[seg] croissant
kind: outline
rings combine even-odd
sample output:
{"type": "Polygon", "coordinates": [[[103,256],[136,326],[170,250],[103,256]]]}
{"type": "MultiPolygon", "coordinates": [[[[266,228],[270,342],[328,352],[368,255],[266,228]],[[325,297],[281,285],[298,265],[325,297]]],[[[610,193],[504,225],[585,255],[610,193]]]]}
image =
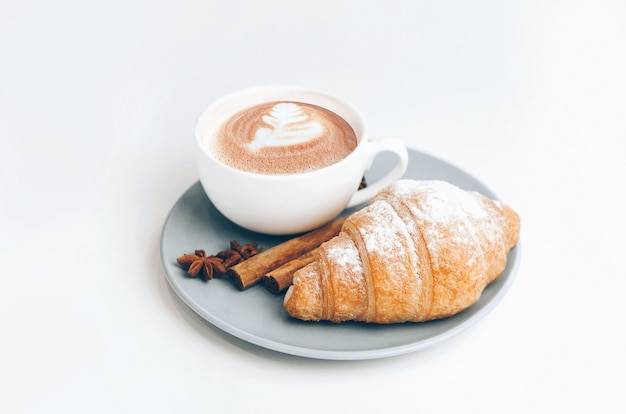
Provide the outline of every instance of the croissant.
{"type": "Polygon", "coordinates": [[[479,193],[466,191],[443,181],[400,180],[383,189],[370,204],[347,218],[339,235],[320,246],[317,259],[294,274],[293,281],[284,298],[283,306],[292,317],[305,320],[341,322],[351,320],[379,323],[420,322],[452,316],[476,303],[485,287],[503,272],[509,250],[517,244],[520,230],[520,218],[514,210],[501,202],[492,200],[479,193]]]}

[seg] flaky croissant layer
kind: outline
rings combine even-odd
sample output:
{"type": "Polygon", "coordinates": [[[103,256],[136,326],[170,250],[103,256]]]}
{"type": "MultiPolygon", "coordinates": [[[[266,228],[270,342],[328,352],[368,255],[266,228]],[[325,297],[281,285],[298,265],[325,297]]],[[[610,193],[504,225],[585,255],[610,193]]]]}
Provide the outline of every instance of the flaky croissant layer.
{"type": "Polygon", "coordinates": [[[518,242],[521,220],[515,211],[501,202],[492,200],[476,192],[465,191],[451,184],[441,181],[400,180],[381,191],[370,204],[347,218],[340,234],[320,247],[317,260],[294,274],[293,283],[285,295],[284,306],[291,316],[305,320],[326,320],[337,322],[352,320],[376,323],[418,322],[447,317],[466,309],[477,301],[485,287],[499,276],[505,268],[508,251],[518,242]]]}

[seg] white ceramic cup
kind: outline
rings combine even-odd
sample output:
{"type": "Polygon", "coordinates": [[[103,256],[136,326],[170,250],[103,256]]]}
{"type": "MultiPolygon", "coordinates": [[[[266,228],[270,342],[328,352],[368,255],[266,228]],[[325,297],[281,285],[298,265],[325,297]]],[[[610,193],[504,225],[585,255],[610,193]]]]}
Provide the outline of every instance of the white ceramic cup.
{"type": "Polygon", "coordinates": [[[407,149],[401,141],[389,138],[369,141],[365,119],[349,104],[326,92],[297,86],[274,85],[251,88],[232,93],[217,100],[207,107],[198,119],[195,132],[198,148],[198,170],[202,187],[213,204],[225,217],[242,227],[261,233],[279,235],[300,233],[314,229],[332,220],[346,208],[356,206],[367,201],[388,184],[402,177],[407,167],[408,157],[407,149]],[[272,101],[288,101],[308,103],[328,109],[346,120],[354,130],[357,140],[357,145],[353,152],[337,163],[317,170],[290,174],[260,174],[235,169],[217,160],[210,150],[211,142],[217,129],[234,114],[248,107],[272,101]],[[377,154],[389,151],[397,156],[397,162],[384,177],[362,189],[358,188],[365,171],[370,168],[377,154]]]}

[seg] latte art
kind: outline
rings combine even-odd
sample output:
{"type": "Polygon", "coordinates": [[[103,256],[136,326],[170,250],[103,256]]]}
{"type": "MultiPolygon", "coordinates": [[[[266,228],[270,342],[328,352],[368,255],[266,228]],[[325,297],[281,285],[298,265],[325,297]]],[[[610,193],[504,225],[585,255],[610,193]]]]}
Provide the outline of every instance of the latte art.
{"type": "Polygon", "coordinates": [[[353,151],[357,143],[355,134],[352,128],[343,118],[324,108],[309,104],[297,102],[270,102],[246,108],[232,116],[219,128],[213,138],[211,151],[222,163],[241,170],[265,174],[284,174],[304,172],[319,169],[340,161],[353,151]]]}
{"type": "Polygon", "coordinates": [[[256,131],[255,138],[248,146],[254,149],[265,146],[286,146],[308,141],[320,136],[324,132],[324,128],[319,122],[311,120],[309,116],[304,115],[299,105],[292,103],[277,103],[271,110],[269,115],[262,116],[262,119],[270,128],[260,128],[256,131]]]}

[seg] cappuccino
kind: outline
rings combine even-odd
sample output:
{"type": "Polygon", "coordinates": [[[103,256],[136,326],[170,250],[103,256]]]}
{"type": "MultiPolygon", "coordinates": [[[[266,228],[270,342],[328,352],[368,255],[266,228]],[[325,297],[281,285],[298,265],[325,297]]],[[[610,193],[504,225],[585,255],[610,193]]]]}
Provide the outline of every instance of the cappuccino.
{"type": "Polygon", "coordinates": [[[357,146],[356,134],[348,122],[333,112],[321,107],[307,103],[284,101],[274,101],[253,106],[234,114],[219,127],[211,140],[211,151],[220,162],[240,170],[263,174],[289,174],[306,172],[319,169],[339,162],[351,153],[357,146]]]}

